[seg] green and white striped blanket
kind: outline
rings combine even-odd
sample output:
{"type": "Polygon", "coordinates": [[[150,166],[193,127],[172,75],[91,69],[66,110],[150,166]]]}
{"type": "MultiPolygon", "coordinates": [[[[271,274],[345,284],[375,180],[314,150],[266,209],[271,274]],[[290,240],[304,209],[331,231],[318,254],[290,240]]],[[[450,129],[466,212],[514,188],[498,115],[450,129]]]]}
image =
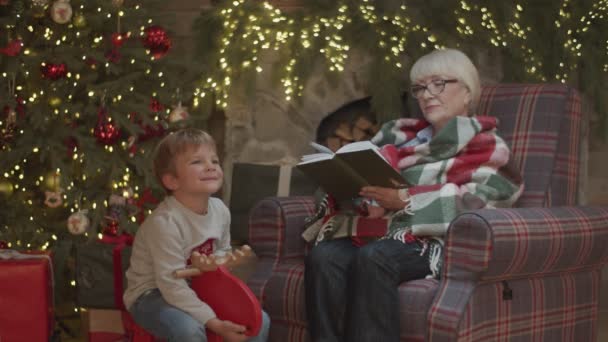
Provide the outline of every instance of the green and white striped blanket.
{"type": "Polygon", "coordinates": [[[496,134],[497,119],[493,117],[465,117],[459,116],[452,119],[428,142],[411,146],[403,145],[415,137],[417,132],[428,126],[428,122],[417,119],[403,118],[386,123],[372,140],[386,154],[391,154],[396,167],[409,183],[410,202],[403,210],[388,213],[381,222],[362,218],[360,212],[340,206],[327,194],[319,203],[316,215],[309,220],[309,226],[303,235],[305,239],[320,241],[327,239],[351,236],[368,239],[390,237],[406,242],[411,236],[440,238],[445,234],[450,223],[457,215],[465,211],[483,208],[511,207],[524,190],[520,173],[512,161],[510,151],[504,140],[496,134]]]}

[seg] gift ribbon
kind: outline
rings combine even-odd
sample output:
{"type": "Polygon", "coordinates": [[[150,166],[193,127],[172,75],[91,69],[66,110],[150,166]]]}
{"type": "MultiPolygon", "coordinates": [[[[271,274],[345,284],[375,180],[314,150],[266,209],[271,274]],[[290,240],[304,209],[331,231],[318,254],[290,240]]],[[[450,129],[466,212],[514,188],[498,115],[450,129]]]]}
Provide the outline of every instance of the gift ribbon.
{"type": "Polygon", "coordinates": [[[122,298],[123,290],[123,283],[122,262],[121,253],[124,248],[133,244],[133,236],[126,233],[114,236],[104,234],[100,240],[100,242],[114,245],[112,253],[113,261],[114,285],[114,297],[115,307],[125,310],[124,302],[122,298]]]}

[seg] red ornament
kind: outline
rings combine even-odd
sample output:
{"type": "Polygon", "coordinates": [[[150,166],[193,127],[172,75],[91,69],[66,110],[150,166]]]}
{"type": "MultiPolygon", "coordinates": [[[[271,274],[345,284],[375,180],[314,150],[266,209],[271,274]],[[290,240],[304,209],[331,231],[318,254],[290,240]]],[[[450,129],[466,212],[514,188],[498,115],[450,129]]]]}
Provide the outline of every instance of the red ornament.
{"type": "Polygon", "coordinates": [[[145,210],[155,206],[161,201],[154,196],[149,188],[146,188],[140,195],[138,200],[135,203],[136,208],[137,206],[139,212],[137,218],[138,223],[143,222],[146,216],[145,210]]]}
{"type": "Polygon", "coordinates": [[[143,43],[144,47],[148,49],[154,58],[157,59],[161,58],[166,55],[170,48],[172,43],[170,38],[164,28],[155,25],[149,27],[144,30],[145,35],[143,38],[143,43]]]}
{"type": "Polygon", "coordinates": [[[16,104],[15,109],[19,116],[21,118],[25,117],[25,101],[22,97],[18,96],[16,98],[16,104]]]}
{"type": "Polygon", "coordinates": [[[155,98],[151,98],[151,102],[149,106],[150,110],[154,113],[156,114],[163,111],[165,108],[163,104],[155,98]]]}
{"type": "Polygon", "coordinates": [[[91,57],[86,57],[85,62],[91,69],[96,69],[98,62],[95,58],[91,57]]]}
{"type": "Polygon", "coordinates": [[[114,220],[110,220],[107,226],[104,227],[102,232],[104,235],[113,236],[118,236],[119,230],[119,225],[118,221],[114,220]]]}
{"type": "Polygon", "coordinates": [[[111,37],[111,41],[113,46],[117,48],[121,47],[126,41],[130,36],[130,34],[128,33],[113,33],[111,37]]]}
{"type": "Polygon", "coordinates": [[[72,159],[75,153],[78,146],[78,141],[73,136],[69,136],[64,140],[64,144],[66,147],[67,154],[68,158],[72,159]]]}
{"type": "Polygon", "coordinates": [[[3,48],[0,48],[0,53],[9,56],[13,57],[18,55],[20,52],[23,46],[23,42],[19,39],[18,39],[10,42],[9,42],[7,46],[3,48]]]}
{"type": "Polygon", "coordinates": [[[0,240],[0,249],[9,249],[9,245],[6,241],[2,240],[0,240]]]}
{"type": "Polygon", "coordinates": [[[122,57],[121,53],[120,52],[117,48],[113,48],[113,49],[108,50],[105,55],[106,58],[111,62],[116,64],[119,63],[122,57]]]}
{"type": "Polygon", "coordinates": [[[120,129],[114,124],[112,122],[107,114],[107,111],[102,106],[98,113],[98,120],[96,125],[94,129],[94,134],[98,142],[107,145],[111,145],[115,143],[120,137],[120,129]]]}
{"type": "Polygon", "coordinates": [[[57,80],[65,77],[66,76],[68,71],[65,63],[56,64],[52,63],[46,63],[41,66],[41,71],[44,78],[47,78],[53,80],[57,80]]]}

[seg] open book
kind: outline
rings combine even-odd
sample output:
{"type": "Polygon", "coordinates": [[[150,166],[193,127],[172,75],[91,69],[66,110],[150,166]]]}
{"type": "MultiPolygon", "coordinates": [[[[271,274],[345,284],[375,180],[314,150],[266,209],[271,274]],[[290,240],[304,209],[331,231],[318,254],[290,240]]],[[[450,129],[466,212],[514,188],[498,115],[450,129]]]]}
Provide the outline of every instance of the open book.
{"type": "Polygon", "coordinates": [[[379,152],[379,148],[368,140],[351,143],[343,146],[334,153],[329,148],[315,143],[310,144],[319,152],[302,156],[301,162],[297,164],[297,168],[314,180],[328,193],[332,195],[338,200],[342,200],[357,197],[362,187],[368,185],[392,188],[401,188],[406,187],[407,183],[398,171],[389,164],[379,152]]]}

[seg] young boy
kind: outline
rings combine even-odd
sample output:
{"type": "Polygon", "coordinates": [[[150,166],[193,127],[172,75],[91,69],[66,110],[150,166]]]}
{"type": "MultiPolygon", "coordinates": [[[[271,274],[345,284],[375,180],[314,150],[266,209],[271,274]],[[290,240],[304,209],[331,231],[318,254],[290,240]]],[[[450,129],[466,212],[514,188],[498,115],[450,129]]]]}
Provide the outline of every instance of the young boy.
{"type": "Polygon", "coordinates": [[[210,135],[198,129],[182,129],[163,138],[156,149],[154,159],[154,171],[157,178],[169,194],[143,223],[136,234],[129,268],[126,273],[128,285],[124,295],[124,302],[136,323],[155,336],[169,341],[190,342],[207,342],[205,329],[209,329],[229,341],[249,341],[262,342],[268,339],[269,317],[262,311],[263,325],[259,335],[250,339],[243,334],[245,327],[231,322],[218,319],[212,308],[200,300],[184,279],[173,278],[172,272],[185,267],[193,250],[207,254],[211,252],[220,253],[230,251],[230,213],[222,201],[210,196],[222,187],[223,174],[216,151],[215,143],[210,135]]]}

